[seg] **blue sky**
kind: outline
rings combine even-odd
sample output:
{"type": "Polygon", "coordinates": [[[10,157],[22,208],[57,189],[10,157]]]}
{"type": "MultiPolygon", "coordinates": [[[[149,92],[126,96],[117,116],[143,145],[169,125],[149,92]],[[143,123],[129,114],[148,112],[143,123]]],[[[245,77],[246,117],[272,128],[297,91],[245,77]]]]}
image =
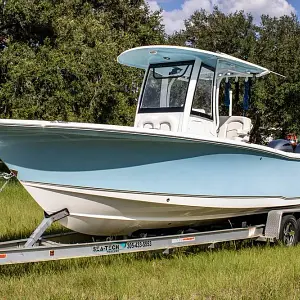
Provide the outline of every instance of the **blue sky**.
{"type": "MultiPolygon", "coordinates": [[[[288,1],[292,6],[293,4],[293,7],[298,11],[296,12],[300,12],[300,1],[298,0],[290,0],[288,1]]],[[[177,1],[173,1],[174,3],[177,1]]]]}
{"type": "Polygon", "coordinates": [[[162,1],[157,1],[158,3],[164,10],[169,11],[176,9],[179,9],[181,5],[182,5],[184,1],[182,0],[160,0],[162,1]]]}
{"type": "Polygon", "coordinates": [[[163,14],[162,12],[163,20],[167,33],[171,33],[176,30],[181,30],[184,26],[184,20],[190,17],[195,10],[204,9],[211,12],[213,8],[216,4],[222,12],[231,13],[236,11],[243,10],[247,13],[251,13],[254,17],[255,21],[259,22],[261,14],[265,14],[277,17],[287,14],[295,13],[300,17],[300,0],[147,0],[152,10],[156,10],[163,9],[163,14]]]}
{"type": "MultiPolygon", "coordinates": [[[[171,11],[175,9],[180,9],[181,5],[183,4],[184,0],[159,0],[161,1],[157,1],[160,6],[165,10],[167,11],[171,11]]],[[[287,0],[287,2],[291,4],[297,11],[300,11],[300,0],[287,0]]],[[[271,1],[273,0],[269,0],[271,1]]]]}

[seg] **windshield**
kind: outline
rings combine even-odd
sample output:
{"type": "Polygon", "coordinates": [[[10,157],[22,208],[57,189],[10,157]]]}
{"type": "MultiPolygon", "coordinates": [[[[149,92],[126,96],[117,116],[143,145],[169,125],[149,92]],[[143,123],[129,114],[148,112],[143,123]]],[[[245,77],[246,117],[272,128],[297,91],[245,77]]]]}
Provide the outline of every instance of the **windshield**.
{"type": "Polygon", "coordinates": [[[193,65],[194,61],[190,62],[174,63],[154,65],[150,65],[145,85],[140,107],[140,111],[160,111],[163,109],[173,111],[183,111],[193,65]]]}
{"type": "Polygon", "coordinates": [[[213,68],[203,65],[202,66],[198,78],[195,90],[192,106],[191,114],[197,115],[211,119],[212,119],[212,106],[213,88],[215,71],[213,68]]]}

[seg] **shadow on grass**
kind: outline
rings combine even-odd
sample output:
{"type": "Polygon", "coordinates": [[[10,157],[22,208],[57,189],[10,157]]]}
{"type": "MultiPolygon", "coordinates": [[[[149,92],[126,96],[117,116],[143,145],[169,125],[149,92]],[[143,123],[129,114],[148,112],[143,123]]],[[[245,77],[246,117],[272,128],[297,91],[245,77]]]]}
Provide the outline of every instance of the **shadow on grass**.
{"type": "MultiPolygon", "coordinates": [[[[9,241],[23,239],[29,238],[33,231],[29,230],[25,230],[22,232],[18,232],[14,233],[4,234],[0,236],[0,242],[4,242],[9,241]]],[[[72,231],[68,229],[63,227],[59,228],[52,228],[50,227],[43,236],[44,237],[45,237],[46,239],[47,235],[52,235],[64,233],[72,232],[72,231]]]]}

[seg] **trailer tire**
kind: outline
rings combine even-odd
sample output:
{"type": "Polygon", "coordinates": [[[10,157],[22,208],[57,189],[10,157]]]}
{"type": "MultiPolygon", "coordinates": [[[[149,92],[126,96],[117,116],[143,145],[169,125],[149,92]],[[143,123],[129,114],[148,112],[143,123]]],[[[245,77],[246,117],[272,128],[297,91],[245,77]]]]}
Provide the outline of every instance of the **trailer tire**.
{"type": "Polygon", "coordinates": [[[287,215],[282,217],[281,225],[280,229],[279,240],[286,246],[293,246],[297,244],[298,243],[299,229],[299,224],[296,219],[293,215],[287,215]]]}
{"type": "Polygon", "coordinates": [[[298,234],[297,239],[297,243],[300,243],[300,218],[297,219],[298,234]]]}

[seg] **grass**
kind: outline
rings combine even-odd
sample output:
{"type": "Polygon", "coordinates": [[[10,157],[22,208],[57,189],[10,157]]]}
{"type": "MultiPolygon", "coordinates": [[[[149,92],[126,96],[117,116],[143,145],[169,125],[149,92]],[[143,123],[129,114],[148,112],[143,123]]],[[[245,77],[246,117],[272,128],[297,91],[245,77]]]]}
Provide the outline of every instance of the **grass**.
{"type": "MultiPolygon", "coordinates": [[[[0,209],[1,213],[0,224],[0,241],[11,239],[18,239],[28,237],[32,232],[39,224],[43,218],[43,212],[38,205],[29,195],[23,187],[14,179],[9,185],[4,188],[4,191],[0,195],[0,209]]],[[[61,226],[56,222],[46,233],[52,233],[63,230],[61,226]]],[[[0,189],[2,186],[4,181],[0,181],[0,189]]]]}
{"type": "MultiPolygon", "coordinates": [[[[197,248],[182,249],[167,257],[157,253],[147,253],[116,255],[105,257],[69,260],[6,266],[0,266],[0,299],[129,299],[257,299],[299,299],[300,287],[300,247],[289,248],[281,247],[259,246],[243,247],[236,249],[233,244],[214,251],[204,251],[197,248]]],[[[1,212],[0,225],[0,239],[12,239],[28,236],[44,216],[41,210],[22,188],[17,183],[11,183],[0,195],[1,212]]],[[[55,231],[62,229],[57,225],[51,229],[55,231]]]]}

